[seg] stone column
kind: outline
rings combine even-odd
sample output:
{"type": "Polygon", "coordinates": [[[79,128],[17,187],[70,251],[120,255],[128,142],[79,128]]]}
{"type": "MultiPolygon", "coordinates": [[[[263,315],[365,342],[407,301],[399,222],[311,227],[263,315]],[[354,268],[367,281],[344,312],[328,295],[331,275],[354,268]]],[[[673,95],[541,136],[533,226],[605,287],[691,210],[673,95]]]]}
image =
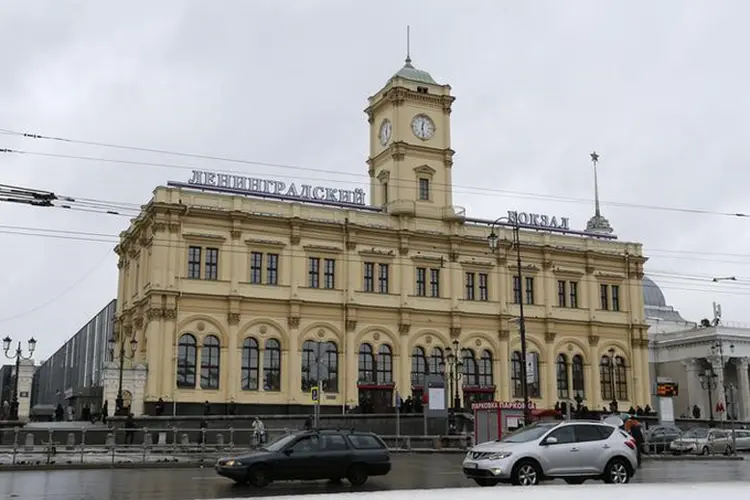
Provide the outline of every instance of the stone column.
{"type": "Polygon", "coordinates": [[[598,348],[599,337],[595,335],[589,335],[589,344],[590,346],[588,354],[589,364],[589,373],[587,379],[591,379],[590,391],[587,395],[590,410],[601,410],[603,406],[608,406],[609,402],[604,402],[602,398],[599,367],[600,359],[598,348]]]}
{"type": "Polygon", "coordinates": [[[556,362],[557,354],[554,348],[554,344],[556,333],[552,332],[545,332],[546,352],[546,366],[542,380],[546,380],[545,389],[542,394],[542,398],[545,403],[545,407],[549,408],[553,408],[558,399],[557,388],[557,364],[556,362]]]}
{"type": "Polygon", "coordinates": [[[499,401],[511,401],[511,371],[510,360],[509,343],[510,331],[506,329],[500,329],[498,333],[499,343],[499,349],[495,384],[498,386],[498,393],[499,401]]]}
{"type": "Polygon", "coordinates": [[[740,419],[746,422],[750,420],[750,375],[748,372],[750,358],[739,358],[735,360],[737,371],[738,386],[739,386],[738,396],[740,408],[740,419]]]}
{"type": "Polygon", "coordinates": [[[717,376],[716,381],[716,389],[713,391],[712,398],[715,410],[717,403],[721,402],[724,405],[725,411],[718,414],[719,420],[726,420],[727,410],[727,403],[725,398],[724,387],[725,382],[724,373],[724,366],[720,357],[718,356],[712,356],[708,358],[714,372],[717,376]]]}
{"type": "MultiPolygon", "coordinates": [[[[702,366],[699,360],[695,358],[690,358],[680,362],[685,367],[687,382],[687,401],[690,411],[690,415],[692,415],[692,409],[695,404],[701,409],[701,416],[706,419],[710,413],[709,409],[704,406],[703,402],[705,398],[704,391],[701,386],[699,378],[702,366]]],[[[682,407],[678,410],[682,411],[682,407]]]]}

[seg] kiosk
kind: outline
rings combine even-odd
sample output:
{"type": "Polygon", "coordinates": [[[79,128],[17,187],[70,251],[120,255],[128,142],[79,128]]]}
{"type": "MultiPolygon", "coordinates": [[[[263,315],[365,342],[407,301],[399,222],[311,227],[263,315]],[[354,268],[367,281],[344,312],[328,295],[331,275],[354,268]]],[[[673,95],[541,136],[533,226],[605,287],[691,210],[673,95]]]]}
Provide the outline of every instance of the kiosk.
{"type": "MultiPolygon", "coordinates": [[[[472,408],[474,415],[474,441],[476,444],[499,439],[506,433],[514,431],[520,426],[523,421],[524,415],[524,404],[521,402],[508,402],[487,401],[473,403],[472,408]]],[[[533,413],[537,413],[534,402],[529,403],[532,413],[533,420],[533,413]]]]}

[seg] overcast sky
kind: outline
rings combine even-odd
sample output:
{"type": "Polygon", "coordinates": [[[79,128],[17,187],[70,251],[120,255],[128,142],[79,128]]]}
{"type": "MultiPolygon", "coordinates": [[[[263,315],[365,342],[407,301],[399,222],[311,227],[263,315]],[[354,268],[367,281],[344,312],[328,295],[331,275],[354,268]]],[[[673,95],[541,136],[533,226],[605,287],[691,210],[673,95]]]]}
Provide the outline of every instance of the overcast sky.
{"type": "MultiPolygon", "coordinates": [[[[0,9],[0,128],[72,139],[196,153],[297,166],[302,169],[262,167],[18,137],[0,133],[0,149],[229,170],[349,188],[367,187],[368,126],[364,112],[366,100],[404,64],[406,24],[411,24],[413,64],[453,87],[454,201],[476,217],[493,218],[513,209],[569,216],[573,227],[582,229],[593,212],[591,150],[600,153],[600,189],[604,211],[622,240],[641,241],[650,260],[646,268],[686,319],[710,317],[712,300],[722,302],[725,321],[750,321],[746,302],[750,293],[750,220],[728,216],[632,206],[648,205],[714,212],[748,212],[747,132],[750,124],[749,73],[746,63],[748,3],[737,1],[476,1],[345,0],[127,1],[3,0],[0,9]],[[713,284],[712,276],[737,276],[738,282],[713,284]]],[[[0,225],[35,228],[34,235],[0,232],[4,285],[0,290],[0,334],[21,340],[36,336],[40,358],[50,355],[116,295],[117,271],[113,237],[56,233],[59,237],[39,236],[39,229],[115,235],[128,226],[128,216],[0,203],[0,225]]],[[[188,178],[190,170],[0,152],[0,183],[50,190],[60,194],[117,203],[121,213],[148,200],[155,185],[188,178]]]]}

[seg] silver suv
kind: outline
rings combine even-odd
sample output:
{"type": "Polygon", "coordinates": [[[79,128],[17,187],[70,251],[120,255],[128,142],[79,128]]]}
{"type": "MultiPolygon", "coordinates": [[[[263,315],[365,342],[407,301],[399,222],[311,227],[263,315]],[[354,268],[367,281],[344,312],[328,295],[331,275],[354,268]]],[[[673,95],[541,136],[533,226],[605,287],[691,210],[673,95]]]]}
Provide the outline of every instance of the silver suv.
{"type": "Polygon", "coordinates": [[[532,486],[544,480],[561,478],[570,484],[581,484],[588,479],[600,479],[608,483],[628,483],[637,470],[638,465],[636,443],[628,434],[611,425],[596,421],[578,421],[535,423],[510,434],[499,440],[479,444],[468,452],[463,462],[464,475],[482,486],[493,486],[499,483],[511,483],[515,485],[532,486]]]}

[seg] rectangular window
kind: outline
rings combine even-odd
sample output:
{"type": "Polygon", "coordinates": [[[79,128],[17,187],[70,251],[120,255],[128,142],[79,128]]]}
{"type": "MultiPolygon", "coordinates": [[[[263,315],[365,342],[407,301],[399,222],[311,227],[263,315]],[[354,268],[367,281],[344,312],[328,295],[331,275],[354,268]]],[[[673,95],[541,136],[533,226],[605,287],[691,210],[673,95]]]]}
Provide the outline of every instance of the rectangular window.
{"type": "Polygon", "coordinates": [[[426,268],[421,268],[416,268],[416,283],[417,287],[416,294],[418,296],[422,296],[422,297],[426,296],[426,268]]]}
{"type": "Polygon", "coordinates": [[[611,288],[611,292],[612,310],[615,311],[619,311],[620,309],[619,298],[619,285],[612,285],[611,288]]]}
{"type": "Polygon", "coordinates": [[[387,294],[389,290],[389,268],[388,264],[380,264],[379,267],[378,286],[379,284],[379,293],[383,294],[387,294]]]}
{"type": "Polygon", "coordinates": [[[475,273],[471,272],[465,272],[465,300],[475,300],[475,273]]]}
{"type": "Polygon", "coordinates": [[[308,261],[308,286],[311,288],[320,288],[320,259],[316,257],[310,257],[308,261]]]}
{"type": "Polygon", "coordinates": [[[570,301],[569,303],[571,308],[578,308],[578,283],[573,281],[569,283],[569,295],[570,301]]]}
{"type": "Polygon", "coordinates": [[[188,250],[188,273],[187,277],[190,279],[200,279],[201,269],[201,247],[195,246],[190,246],[188,250]]]}
{"type": "Polygon", "coordinates": [[[255,284],[262,284],[262,271],[263,253],[259,252],[252,252],[250,260],[250,283],[255,284]]]}
{"type": "Polygon", "coordinates": [[[218,261],[219,249],[215,248],[206,248],[205,275],[205,280],[218,280],[218,261]]]}
{"type": "Polygon", "coordinates": [[[608,286],[603,283],[600,287],[600,306],[602,310],[609,310],[609,301],[608,286]]]}
{"type": "Polygon", "coordinates": [[[513,279],[513,300],[515,304],[520,304],[522,296],[521,283],[519,276],[513,276],[512,281],[513,279]]]}
{"type": "Polygon", "coordinates": [[[440,270],[433,267],[430,271],[430,291],[431,297],[440,297],[440,270]]]}
{"type": "Polygon", "coordinates": [[[279,254],[267,254],[267,268],[266,283],[269,285],[278,285],[278,276],[279,254]]]}
{"type": "Polygon", "coordinates": [[[525,277],[526,295],[526,304],[533,305],[534,303],[534,277],[525,277]]]}
{"type": "Polygon", "coordinates": [[[557,285],[558,283],[558,307],[566,307],[567,302],[566,301],[566,282],[562,280],[558,280],[557,285]]]}
{"type": "Polygon", "coordinates": [[[479,273],[479,301],[489,301],[488,292],[488,274],[484,273],[479,273]]]}
{"type": "Polygon", "coordinates": [[[364,262],[364,275],[363,286],[365,292],[374,292],[374,274],[375,264],[371,262],[364,262]]]}
{"type": "Polygon", "coordinates": [[[430,180],[425,178],[419,178],[419,200],[426,201],[430,201],[430,180]]]}
{"type": "Polygon", "coordinates": [[[329,289],[335,289],[335,259],[324,259],[324,288],[329,289]]]}

